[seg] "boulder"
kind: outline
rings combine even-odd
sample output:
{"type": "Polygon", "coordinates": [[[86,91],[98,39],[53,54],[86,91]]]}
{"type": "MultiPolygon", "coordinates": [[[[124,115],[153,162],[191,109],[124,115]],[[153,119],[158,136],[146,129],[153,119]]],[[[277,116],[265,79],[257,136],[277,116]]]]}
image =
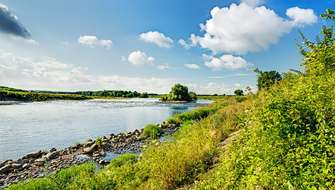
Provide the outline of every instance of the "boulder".
{"type": "Polygon", "coordinates": [[[4,166],[13,162],[12,160],[6,160],[0,163],[0,168],[2,168],[4,166]]]}
{"type": "Polygon", "coordinates": [[[35,160],[35,165],[39,166],[43,166],[46,161],[46,158],[44,157],[40,158],[35,160]]]}
{"type": "Polygon", "coordinates": [[[77,155],[74,159],[74,163],[78,164],[86,162],[91,160],[91,158],[89,156],[85,155],[77,155]]]}
{"type": "Polygon", "coordinates": [[[54,152],[50,152],[44,156],[47,160],[49,160],[57,158],[59,156],[59,152],[57,151],[52,151],[54,152]]]}
{"type": "Polygon", "coordinates": [[[98,147],[98,145],[94,143],[94,144],[89,147],[83,149],[83,153],[85,154],[89,154],[95,151],[98,147]]]}
{"type": "Polygon", "coordinates": [[[8,164],[0,168],[0,174],[5,174],[10,173],[13,169],[13,168],[11,164],[8,164]]]}
{"type": "Polygon", "coordinates": [[[26,155],[27,156],[22,157],[22,159],[35,159],[40,157],[44,154],[43,153],[42,151],[36,151],[38,152],[34,152],[26,155]]]}

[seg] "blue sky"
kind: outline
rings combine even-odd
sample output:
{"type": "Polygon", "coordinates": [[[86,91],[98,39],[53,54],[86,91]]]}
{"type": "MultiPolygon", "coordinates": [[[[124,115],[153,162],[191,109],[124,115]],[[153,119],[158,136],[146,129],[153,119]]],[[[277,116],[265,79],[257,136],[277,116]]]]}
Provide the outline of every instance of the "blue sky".
{"type": "Polygon", "coordinates": [[[326,9],[335,5],[335,1],[297,0],[246,0],[241,1],[218,0],[204,0],[200,1],[180,0],[159,1],[155,0],[100,0],[96,1],[80,0],[60,0],[56,1],[34,0],[25,1],[19,0],[0,0],[4,14],[15,15],[18,19],[12,19],[13,23],[29,31],[30,36],[24,36],[16,31],[1,30],[0,36],[0,84],[29,89],[62,90],[77,90],[122,89],[166,93],[174,83],[179,82],[185,84],[198,93],[231,93],[235,88],[256,87],[256,76],[250,69],[257,67],[263,70],[276,70],[284,72],[292,68],[297,69],[302,61],[295,44],[299,41],[298,30],[302,30],[308,37],[317,35],[322,21],[317,16],[326,9]],[[178,42],[183,39],[183,46],[178,42]]]}

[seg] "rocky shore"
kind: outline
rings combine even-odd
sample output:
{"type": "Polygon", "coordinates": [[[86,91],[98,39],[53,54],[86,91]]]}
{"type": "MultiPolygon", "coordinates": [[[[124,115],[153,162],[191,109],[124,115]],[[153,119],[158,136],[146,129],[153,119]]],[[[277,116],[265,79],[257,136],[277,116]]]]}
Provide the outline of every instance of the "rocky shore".
{"type": "MultiPolygon", "coordinates": [[[[152,141],[152,139],[143,139],[141,136],[143,129],[126,133],[112,134],[93,140],[91,139],[82,144],[79,144],[60,150],[53,148],[47,151],[39,151],[28,154],[17,160],[7,160],[0,163],[0,190],[11,184],[31,178],[41,177],[70,166],[88,162],[95,162],[101,166],[107,165],[111,159],[119,154],[128,153],[140,153],[142,148],[152,141]],[[114,156],[107,156],[112,155],[114,156]]],[[[172,134],[177,130],[178,126],[174,124],[170,124],[163,122],[160,126],[162,129],[162,137],[172,134]]],[[[165,138],[161,138],[162,142],[165,138]]]]}

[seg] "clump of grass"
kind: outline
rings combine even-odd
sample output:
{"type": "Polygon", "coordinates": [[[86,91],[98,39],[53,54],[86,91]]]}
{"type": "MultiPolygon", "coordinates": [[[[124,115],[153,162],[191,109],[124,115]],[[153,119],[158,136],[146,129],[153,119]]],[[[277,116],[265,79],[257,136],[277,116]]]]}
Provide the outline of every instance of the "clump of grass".
{"type": "Polygon", "coordinates": [[[98,137],[95,142],[99,148],[100,146],[101,148],[103,141],[101,137],[98,137]]]}
{"type": "Polygon", "coordinates": [[[161,133],[161,129],[158,125],[154,124],[149,124],[145,126],[141,135],[141,138],[145,139],[146,138],[156,139],[160,137],[161,133]]]}

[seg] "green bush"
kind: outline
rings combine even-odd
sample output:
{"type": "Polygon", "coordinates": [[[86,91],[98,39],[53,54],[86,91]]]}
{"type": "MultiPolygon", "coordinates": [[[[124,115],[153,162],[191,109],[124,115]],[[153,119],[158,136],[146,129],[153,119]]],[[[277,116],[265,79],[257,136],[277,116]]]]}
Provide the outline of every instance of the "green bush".
{"type": "Polygon", "coordinates": [[[160,101],[183,101],[190,102],[196,100],[197,100],[197,95],[193,92],[189,92],[187,87],[180,84],[175,84],[177,85],[174,85],[168,95],[166,96],[161,97],[160,101]]]}
{"type": "Polygon", "coordinates": [[[150,138],[154,139],[158,138],[161,134],[161,128],[157,125],[153,124],[149,124],[145,126],[141,135],[142,138],[150,138]]]}

